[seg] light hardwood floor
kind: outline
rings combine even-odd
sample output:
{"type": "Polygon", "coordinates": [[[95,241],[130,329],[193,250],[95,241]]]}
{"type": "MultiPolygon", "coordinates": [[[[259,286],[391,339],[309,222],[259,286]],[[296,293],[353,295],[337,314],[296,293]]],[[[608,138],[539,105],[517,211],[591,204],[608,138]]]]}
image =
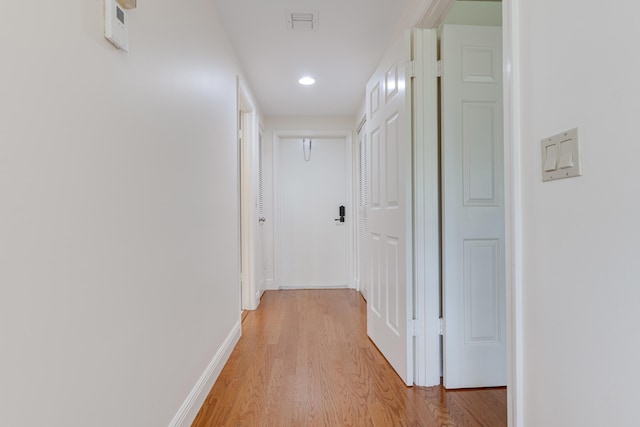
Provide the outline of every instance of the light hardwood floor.
{"type": "Polygon", "coordinates": [[[406,387],[366,335],[366,303],[356,291],[346,290],[302,290],[265,292],[258,310],[249,313],[243,323],[243,335],[193,423],[191,427],[252,426],[288,427],[293,426],[484,426],[493,427],[506,426],[506,388],[491,389],[447,391],[441,387],[406,387]]]}

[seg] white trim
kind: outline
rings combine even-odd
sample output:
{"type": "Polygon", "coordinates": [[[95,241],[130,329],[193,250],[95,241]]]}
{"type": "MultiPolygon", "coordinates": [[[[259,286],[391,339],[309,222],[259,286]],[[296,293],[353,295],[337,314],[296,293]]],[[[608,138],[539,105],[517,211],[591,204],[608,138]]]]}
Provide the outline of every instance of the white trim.
{"type": "Polygon", "coordinates": [[[438,111],[437,66],[437,35],[434,29],[414,30],[414,59],[416,66],[416,76],[414,84],[413,120],[414,124],[414,226],[414,280],[416,303],[416,318],[421,324],[416,338],[415,355],[415,384],[421,386],[434,386],[440,384],[440,362],[441,356],[439,326],[440,300],[440,273],[439,170],[438,111]]]}
{"type": "Polygon", "coordinates": [[[273,224],[272,228],[273,244],[273,280],[268,288],[270,290],[278,290],[280,282],[280,237],[278,233],[281,228],[280,202],[279,179],[279,169],[280,157],[279,153],[280,149],[280,133],[274,130],[272,140],[272,190],[273,224]]]}
{"type": "Polygon", "coordinates": [[[243,82],[239,78],[238,99],[238,114],[243,116],[242,141],[240,152],[242,165],[241,170],[241,226],[242,272],[242,309],[253,310],[257,308],[259,301],[256,297],[260,288],[256,282],[257,222],[257,211],[254,203],[257,191],[258,143],[260,130],[259,125],[259,119],[255,107],[243,82]]]}
{"type": "Polygon", "coordinates": [[[361,184],[361,168],[362,145],[366,137],[366,133],[364,129],[366,122],[366,114],[361,120],[354,135],[351,165],[352,169],[352,189],[353,195],[352,199],[354,216],[353,219],[353,265],[354,289],[362,293],[361,260],[361,252],[362,250],[360,236],[362,232],[361,227],[361,219],[360,202],[362,197],[360,184],[361,184]]]}
{"type": "Polygon", "coordinates": [[[346,274],[347,288],[354,288],[354,224],[357,218],[357,210],[353,205],[353,134],[352,130],[320,131],[309,130],[303,131],[293,130],[275,130],[273,134],[273,144],[272,148],[274,184],[273,189],[274,222],[273,226],[274,246],[274,279],[269,289],[282,289],[280,274],[281,250],[280,242],[281,218],[280,194],[279,155],[280,140],[290,138],[335,139],[345,139],[345,178],[346,193],[345,198],[349,205],[347,209],[346,234],[346,250],[347,258],[346,263],[347,267],[346,274]]]}
{"type": "Polygon", "coordinates": [[[502,0],[503,22],[504,101],[505,209],[505,240],[506,246],[505,255],[507,303],[507,337],[508,349],[507,395],[508,427],[524,427],[523,371],[524,363],[523,339],[524,333],[522,316],[523,312],[522,297],[522,243],[521,160],[520,106],[519,37],[517,23],[519,0],[502,0]]]}
{"type": "Polygon", "coordinates": [[[451,8],[455,4],[455,0],[435,0],[431,1],[418,22],[417,26],[421,28],[430,29],[435,29],[441,24],[451,8]]]}
{"type": "Polygon", "coordinates": [[[312,285],[302,285],[291,284],[287,285],[282,285],[278,288],[281,290],[306,290],[329,289],[349,289],[348,285],[334,285],[330,284],[326,285],[322,284],[312,285]]]}
{"type": "Polygon", "coordinates": [[[356,129],[356,135],[359,135],[362,131],[363,130],[366,123],[366,113],[361,119],[356,129]]]}
{"type": "Polygon", "coordinates": [[[241,323],[239,320],[234,326],[229,334],[208,365],[183,403],[170,423],[168,427],[189,427],[195,418],[228,359],[241,336],[241,323]]]}
{"type": "Polygon", "coordinates": [[[349,202],[348,213],[346,224],[347,228],[346,232],[347,238],[346,247],[347,261],[347,288],[356,289],[355,264],[355,235],[358,218],[357,213],[357,205],[354,201],[356,192],[354,190],[355,185],[354,176],[354,154],[353,150],[354,144],[353,142],[354,136],[352,131],[348,131],[345,137],[345,156],[346,198],[349,202]]]}
{"type": "Polygon", "coordinates": [[[242,300],[243,282],[242,269],[242,208],[242,189],[241,187],[242,177],[241,173],[242,169],[242,144],[239,135],[239,129],[240,125],[239,121],[240,101],[240,76],[236,76],[236,124],[235,128],[236,138],[236,160],[237,174],[236,179],[237,201],[236,209],[237,208],[238,219],[236,228],[237,240],[237,253],[236,260],[238,276],[238,281],[237,285],[240,290],[238,294],[238,311],[241,312],[243,303],[242,300]]]}

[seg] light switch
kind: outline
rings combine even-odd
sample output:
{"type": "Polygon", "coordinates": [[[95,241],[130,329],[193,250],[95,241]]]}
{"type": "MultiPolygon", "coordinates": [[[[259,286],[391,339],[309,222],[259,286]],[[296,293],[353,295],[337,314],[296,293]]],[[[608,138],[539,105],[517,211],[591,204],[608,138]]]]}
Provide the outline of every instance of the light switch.
{"type": "Polygon", "coordinates": [[[582,175],[581,166],[579,129],[575,128],[541,140],[542,168],[543,182],[578,176],[582,175]]]}
{"type": "Polygon", "coordinates": [[[557,145],[555,144],[545,145],[544,162],[544,171],[546,172],[555,171],[557,168],[557,145]]]}
{"type": "Polygon", "coordinates": [[[569,140],[567,141],[561,142],[560,146],[561,148],[561,153],[560,160],[558,165],[560,169],[565,169],[573,167],[573,140],[569,140]]]}

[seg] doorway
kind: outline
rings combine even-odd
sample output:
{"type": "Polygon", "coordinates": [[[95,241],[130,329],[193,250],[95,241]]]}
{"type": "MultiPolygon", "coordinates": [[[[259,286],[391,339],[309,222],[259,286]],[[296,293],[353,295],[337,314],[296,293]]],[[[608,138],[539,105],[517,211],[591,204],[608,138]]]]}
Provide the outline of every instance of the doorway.
{"type": "Polygon", "coordinates": [[[443,341],[442,352],[444,385],[448,388],[503,386],[507,383],[507,356],[505,266],[505,225],[502,104],[502,83],[501,2],[458,1],[447,15],[439,32],[442,71],[440,77],[442,233],[442,286],[441,296],[443,341]]]}
{"type": "Polygon", "coordinates": [[[260,214],[262,206],[258,203],[263,190],[261,183],[262,165],[261,161],[262,151],[262,133],[258,114],[246,88],[238,78],[238,140],[239,174],[240,235],[240,272],[241,310],[256,310],[263,289],[263,248],[262,231],[264,219],[260,214]]]}
{"type": "MultiPolygon", "coordinates": [[[[438,160],[440,156],[437,131],[438,112],[435,51],[437,51],[435,30],[415,30],[413,41],[415,68],[419,74],[412,92],[418,95],[414,104],[416,144],[413,148],[414,172],[413,231],[415,316],[408,317],[408,332],[414,336],[416,364],[414,382],[418,385],[430,386],[440,384],[442,353],[439,335],[447,333],[447,318],[441,324],[440,311],[462,318],[463,327],[457,333],[464,343],[477,349],[491,346],[498,341],[500,345],[501,379],[489,382],[485,386],[505,385],[506,380],[506,343],[507,337],[505,280],[507,243],[504,238],[504,218],[501,225],[502,237],[472,236],[467,242],[455,268],[467,273],[459,282],[465,286],[457,298],[448,298],[460,308],[455,310],[442,310],[441,292],[447,296],[447,289],[441,290],[440,255],[451,242],[448,234],[442,248],[438,247],[441,226],[438,222],[439,193],[438,160]],[[478,279],[465,281],[471,271],[479,272],[478,279]],[[482,268],[492,262],[495,268],[482,268]]],[[[502,169],[502,127],[501,119],[483,127],[482,120],[490,111],[502,117],[502,103],[492,104],[486,100],[480,100],[468,111],[466,126],[465,135],[474,134],[477,138],[467,139],[467,154],[480,157],[481,161],[465,161],[463,154],[453,160],[447,169],[451,171],[454,164],[461,176],[469,179],[468,194],[456,198],[468,197],[469,204],[482,210],[492,204],[495,209],[504,213],[505,206],[502,169]],[[488,196],[487,182],[491,184],[492,197],[488,196]],[[493,168],[488,174],[482,168],[488,165],[493,168]]],[[[502,80],[495,74],[488,79],[483,68],[488,64],[492,72],[502,73],[501,45],[486,46],[468,48],[466,53],[476,62],[469,63],[470,80],[501,89],[502,80]]],[[[380,85],[371,88],[373,104],[366,109],[374,112],[384,98],[377,95],[376,87],[383,88],[396,73],[387,66],[385,77],[380,85]]],[[[473,9],[488,3],[500,22],[502,5],[498,2],[473,2],[473,9]]],[[[369,147],[375,139],[377,126],[373,126],[367,134],[369,147]]],[[[369,218],[374,202],[365,209],[365,216],[369,218]]],[[[463,387],[482,387],[478,382],[464,384],[463,387]]],[[[446,269],[441,276],[446,276],[452,267],[443,265],[446,269]]],[[[503,98],[500,90],[496,97],[503,98]]],[[[451,191],[444,191],[451,197],[451,191]]]]}
{"type": "Polygon", "coordinates": [[[274,136],[275,184],[275,211],[276,221],[274,225],[275,250],[275,287],[280,289],[339,288],[353,287],[352,279],[353,263],[352,249],[353,241],[352,234],[354,221],[352,209],[351,146],[351,136],[312,134],[301,136],[284,132],[274,136]]]}

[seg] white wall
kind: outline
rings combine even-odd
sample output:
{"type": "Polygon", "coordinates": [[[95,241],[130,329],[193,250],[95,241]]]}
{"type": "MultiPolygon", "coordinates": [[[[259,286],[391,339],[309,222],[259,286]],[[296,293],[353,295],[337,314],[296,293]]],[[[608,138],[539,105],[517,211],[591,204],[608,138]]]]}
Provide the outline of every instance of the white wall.
{"type": "Polygon", "coordinates": [[[355,119],[353,123],[354,128],[356,132],[361,124],[362,125],[364,120],[366,120],[366,102],[364,96],[361,102],[360,101],[359,107],[354,117],[355,119]]]}
{"type": "Polygon", "coordinates": [[[351,116],[338,116],[334,117],[270,117],[265,120],[265,125],[271,136],[274,130],[308,130],[312,131],[319,130],[353,130],[355,118],[351,116]]]}
{"type": "Polygon", "coordinates": [[[13,427],[30,426],[154,427],[167,426],[239,319],[236,117],[236,61],[210,0],[145,1],[129,13],[131,53],[116,51],[103,37],[103,0],[70,0],[63,2],[7,2],[2,6],[0,93],[0,424],[13,427]]]}
{"type": "Polygon", "coordinates": [[[524,415],[526,426],[637,426],[638,385],[640,381],[640,342],[637,335],[640,322],[640,268],[638,244],[640,240],[640,170],[636,163],[640,156],[637,125],[640,108],[640,57],[638,53],[640,3],[630,0],[619,1],[613,6],[600,2],[540,0],[534,1],[515,0],[513,4],[521,9],[513,27],[520,38],[519,51],[522,60],[514,66],[521,74],[521,139],[523,235],[524,415]],[[541,182],[540,139],[580,125],[583,138],[584,176],[550,183],[541,182]]]}
{"type": "Polygon", "coordinates": [[[442,24],[468,25],[491,26],[502,26],[502,3],[498,1],[456,1],[449,11],[442,24]]]}

